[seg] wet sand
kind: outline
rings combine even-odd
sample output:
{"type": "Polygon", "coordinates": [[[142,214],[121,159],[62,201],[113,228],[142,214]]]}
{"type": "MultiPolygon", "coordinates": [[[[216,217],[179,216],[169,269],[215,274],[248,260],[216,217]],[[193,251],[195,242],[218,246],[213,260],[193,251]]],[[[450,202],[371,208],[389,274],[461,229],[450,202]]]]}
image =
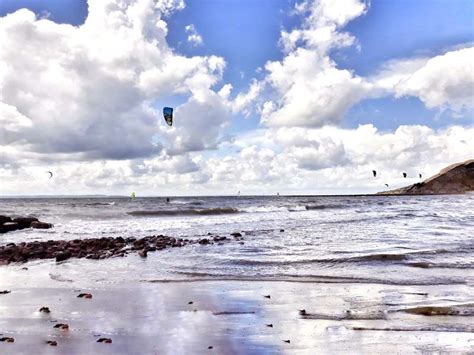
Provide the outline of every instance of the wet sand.
{"type": "Polygon", "coordinates": [[[473,292],[471,285],[407,286],[376,284],[295,282],[281,281],[205,280],[139,280],[127,284],[105,282],[87,285],[52,277],[46,264],[31,265],[26,271],[20,266],[0,268],[1,290],[12,291],[0,296],[0,337],[14,337],[14,343],[0,342],[0,353],[11,354],[93,354],[274,354],[278,353],[323,354],[440,353],[474,353],[473,292]],[[437,306],[430,310],[442,310],[442,314],[425,315],[427,306],[437,306]],[[60,323],[69,325],[68,331],[53,327],[60,323]],[[76,297],[81,293],[91,293],[93,298],[76,297]],[[50,308],[50,313],[38,312],[42,306],[50,308]],[[112,339],[111,343],[97,342],[100,338],[112,339]],[[48,340],[57,341],[57,346],[47,345],[48,340]]]}

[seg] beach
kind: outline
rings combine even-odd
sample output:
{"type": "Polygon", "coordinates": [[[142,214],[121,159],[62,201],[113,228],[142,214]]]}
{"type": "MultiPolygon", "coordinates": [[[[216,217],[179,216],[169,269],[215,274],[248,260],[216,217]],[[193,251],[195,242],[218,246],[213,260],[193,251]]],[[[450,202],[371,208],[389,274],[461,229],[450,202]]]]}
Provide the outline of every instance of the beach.
{"type": "Polygon", "coordinates": [[[169,205],[162,198],[131,201],[120,198],[3,200],[1,215],[26,211],[55,226],[47,230],[26,229],[1,235],[1,244],[54,240],[70,240],[103,237],[142,238],[156,233],[197,241],[207,237],[209,244],[193,242],[178,248],[169,246],[142,256],[136,251],[100,260],[73,257],[60,262],[50,259],[13,262],[0,267],[0,291],[10,291],[0,295],[0,337],[13,338],[14,342],[0,341],[0,353],[83,354],[278,354],[319,354],[444,353],[464,354],[474,352],[473,219],[474,196],[423,197],[259,197],[237,198],[174,198],[169,205]],[[225,240],[213,242],[215,236],[226,236],[225,240]],[[67,329],[53,328],[60,324],[67,324],[67,329]],[[46,306],[51,312],[39,311],[46,306]],[[90,298],[77,296],[90,293],[90,298]]]}

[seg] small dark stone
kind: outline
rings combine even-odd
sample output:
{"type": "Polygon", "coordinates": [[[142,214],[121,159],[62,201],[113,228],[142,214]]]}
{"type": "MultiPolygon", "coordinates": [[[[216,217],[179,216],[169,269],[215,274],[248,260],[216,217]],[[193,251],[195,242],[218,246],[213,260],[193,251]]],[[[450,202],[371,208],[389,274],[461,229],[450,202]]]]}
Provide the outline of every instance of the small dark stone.
{"type": "Polygon", "coordinates": [[[285,343],[290,343],[290,340],[284,340],[285,343]]]}
{"type": "Polygon", "coordinates": [[[143,249],[139,251],[138,254],[140,257],[145,258],[147,257],[147,250],[145,249],[143,249]]]}
{"type": "Polygon", "coordinates": [[[284,232],[285,230],[284,229],[280,229],[280,232],[284,232]]]}
{"type": "Polygon", "coordinates": [[[53,328],[61,330],[67,330],[69,329],[69,325],[67,324],[59,323],[55,325],[54,326],[53,328]]]}
{"type": "Polygon", "coordinates": [[[2,337],[1,339],[0,337],[0,342],[5,342],[12,343],[14,342],[14,338],[12,337],[2,337]]]}
{"type": "Polygon", "coordinates": [[[78,298],[82,298],[91,299],[93,297],[92,294],[88,293],[81,293],[76,297],[78,298]]]}
{"type": "Polygon", "coordinates": [[[200,239],[199,242],[199,244],[203,245],[210,244],[210,243],[209,239],[203,238],[205,239],[200,239]]]}
{"type": "Polygon", "coordinates": [[[213,346],[209,346],[208,349],[213,349],[213,346]]]}
{"type": "Polygon", "coordinates": [[[11,217],[7,216],[0,215],[0,225],[6,223],[6,222],[10,222],[12,221],[11,217]]]}
{"type": "Polygon", "coordinates": [[[8,294],[12,292],[8,290],[2,290],[4,291],[0,291],[0,294],[8,294]]]}
{"type": "Polygon", "coordinates": [[[39,311],[40,312],[49,314],[51,312],[49,308],[50,307],[44,307],[44,306],[40,308],[39,311]]]}
{"type": "Polygon", "coordinates": [[[242,237],[242,234],[238,232],[235,232],[230,234],[232,237],[237,238],[242,237]]]}
{"type": "Polygon", "coordinates": [[[307,313],[305,309],[303,309],[299,311],[299,314],[302,316],[306,316],[307,314],[307,313]]]}
{"type": "Polygon", "coordinates": [[[270,295],[266,295],[263,297],[270,299],[272,297],[270,295]]]}
{"type": "Polygon", "coordinates": [[[99,338],[97,341],[97,342],[102,343],[108,343],[108,344],[112,343],[112,339],[108,338],[99,338]]]}
{"type": "Polygon", "coordinates": [[[72,256],[70,252],[68,251],[64,251],[66,252],[59,253],[56,257],[56,262],[60,262],[64,261],[68,259],[72,256]]]}
{"type": "Polygon", "coordinates": [[[193,301],[191,301],[187,303],[190,305],[193,304],[193,301]]]}
{"type": "Polygon", "coordinates": [[[53,227],[53,225],[52,224],[38,221],[32,221],[30,225],[31,228],[40,229],[48,229],[53,227]]]}
{"type": "Polygon", "coordinates": [[[47,344],[51,346],[57,346],[57,342],[52,340],[48,340],[47,342],[46,340],[46,344],[47,344]]]}

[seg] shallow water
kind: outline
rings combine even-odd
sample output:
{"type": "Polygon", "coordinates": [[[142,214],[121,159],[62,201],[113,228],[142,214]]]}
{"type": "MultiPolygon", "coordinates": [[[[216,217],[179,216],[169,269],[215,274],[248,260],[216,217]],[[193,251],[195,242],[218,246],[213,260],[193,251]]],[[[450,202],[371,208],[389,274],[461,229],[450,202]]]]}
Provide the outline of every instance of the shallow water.
{"type": "MultiPolygon", "coordinates": [[[[70,239],[106,236],[143,236],[157,234],[195,238],[205,236],[209,233],[228,236],[233,232],[241,232],[244,240],[206,246],[196,245],[178,249],[170,249],[150,255],[144,268],[143,261],[131,258],[89,264],[84,260],[71,260],[70,264],[88,269],[99,280],[106,278],[111,282],[141,279],[145,280],[206,279],[244,279],[311,280],[329,282],[348,281],[363,283],[372,282],[403,285],[472,284],[474,277],[474,195],[457,195],[453,196],[418,196],[260,197],[209,197],[171,198],[171,203],[166,203],[166,198],[104,198],[0,199],[0,214],[32,215],[56,225],[52,230],[22,230],[1,236],[0,243],[55,239],[70,239]]],[[[67,270],[62,270],[65,278],[72,279],[84,277],[80,275],[69,275],[67,270]]]]}

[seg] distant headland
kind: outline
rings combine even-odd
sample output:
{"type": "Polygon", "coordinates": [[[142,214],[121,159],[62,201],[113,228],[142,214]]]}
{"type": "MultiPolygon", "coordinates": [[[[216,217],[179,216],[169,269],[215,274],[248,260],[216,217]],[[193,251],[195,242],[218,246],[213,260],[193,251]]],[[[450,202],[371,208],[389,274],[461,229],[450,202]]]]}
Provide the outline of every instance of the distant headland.
{"type": "Polygon", "coordinates": [[[453,164],[443,169],[437,174],[419,183],[418,183],[397,189],[376,193],[379,195],[420,195],[443,194],[460,194],[472,191],[474,191],[474,158],[460,163],[453,164]]]}

